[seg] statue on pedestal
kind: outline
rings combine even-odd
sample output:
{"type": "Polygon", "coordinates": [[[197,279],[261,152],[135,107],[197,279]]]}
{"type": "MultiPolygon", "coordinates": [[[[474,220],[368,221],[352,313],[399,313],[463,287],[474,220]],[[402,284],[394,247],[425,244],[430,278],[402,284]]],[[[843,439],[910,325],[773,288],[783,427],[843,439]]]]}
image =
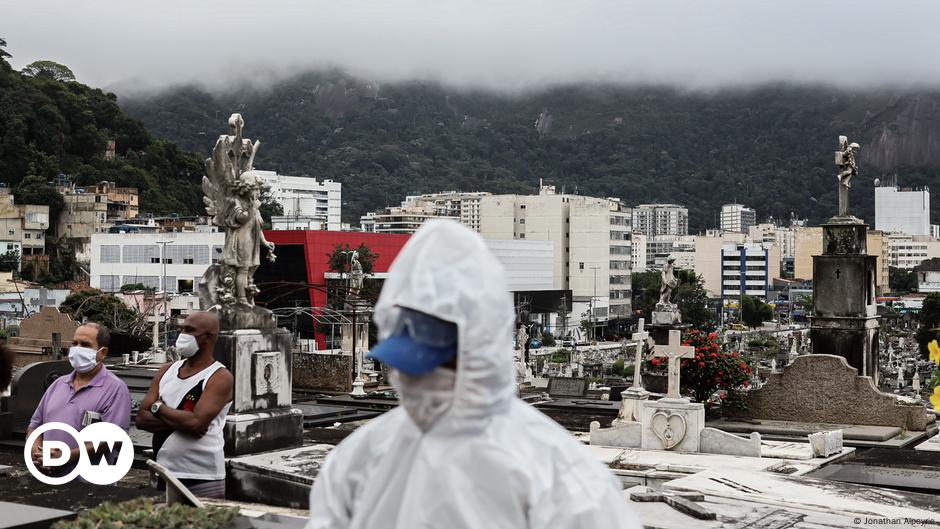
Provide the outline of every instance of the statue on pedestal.
{"type": "Polygon", "coordinates": [[[849,143],[846,136],[839,136],[839,150],[835,152],[835,162],[839,171],[837,177],[839,184],[839,203],[838,216],[843,217],[848,216],[848,191],[851,187],[851,179],[858,174],[858,169],[855,157],[860,147],[858,143],[849,143]]]}
{"type": "Polygon", "coordinates": [[[227,314],[234,310],[271,313],[254,307],[254,298],[259,291],[253,281],[253,276],[260,263],[261,245],[268,249],[268,260],[275,261],[274,244],[266,240],[262,231],[263,221],[260,212],[260,196],[263,184],[259,174],[253,170],[253,160],[260,143],[242,138],[244,121],[241,115],[236,113],[229,118],[230,134],[220,136],[209,159],[205,161],[206,173],[202,181],[206,211],[212,218],[212,223],[225,230],[225,241],[219,262],[209,267],[200,284],[200,300],[204,310],[215,309],[227,314]]]}
{"type": "Polygon", "coordinates": [[[667,258],[667,263],[661,272],[661,279],[660,298],[657,304],[657,311],[661,306],[665,307],[676,307],[671,301],[672,292],[678,287],[678,280],[675,273],[674,267],[675,257],[671,255],[667,258]]]}
{"type": "Polygon", "coordinates": [[[349,287],[352,295],[357,295],[362,288],[363,287],[364,277],[363,269],[358,256],[358,251],[353,250],[351,254],[350,261],[350,280],[349,287]]]}

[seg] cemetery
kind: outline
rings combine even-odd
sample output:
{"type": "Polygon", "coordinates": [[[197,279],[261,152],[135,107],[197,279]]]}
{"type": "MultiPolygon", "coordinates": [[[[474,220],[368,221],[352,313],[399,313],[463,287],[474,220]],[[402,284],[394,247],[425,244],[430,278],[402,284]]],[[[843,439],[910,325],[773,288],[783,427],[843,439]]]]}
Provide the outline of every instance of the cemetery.
{"type": "MultiPolygon", "coordinates": [[[[624,499],[647,527],[675,528],[710,527],[860,527],[875,523],[888,527],[907,527],[903,520],[924,520],[926,525],[940,525],[940,441],[936,413],[925,396],[931,365],[919,361],[918,344],[909,336],[882,328],[875,311],[873,261],[865,246],[867,225],[848,213],[848,188],[840,187],[840,212],[824,226],[824,253],[814,257],[814,311],[809,328],[781,340],[770,361],[752,356],[742,336],[703,332],[685,323],[671,293],[676,284],[672,261],[663,269],[662,290],[649,324],[642,318],[629,339],[617,344],[577,346],[564,351],[565,362],[554,361],[558,348],[525,358],[521,345],[515,351],[515,380],[520,397],[576,436],[621,481],[624,499]],[[587,365],[608,373],[617,361],[632,368],[629,375],[586,376],[587,365]]],[[[202,309],[218,312],[223,329],[214,355],[234,376],[234,399],[224,427],[227,500],[200,500],[152,458],[151,435],[132,426],[136,462],[126,484],[95,488],[82,502],[80,484],[27,496],[13,494],[29,482],[18,460],[29,418],[52,380],[72,370],[60,353],[77,324],[48,306],[24,324],[15,348],[39,358],[18,370],[0,414],[0,499],[16,498],[15,503],[0,503],[0,509],[12,515],[0,527],[45,527],[93,504],[140,499],[205,509],[236,508],[240,522],[251,527],[301,527],[311,489],[329,452],[350,433],[398,405],[384,368],[364,358],[374,302],[363,293],[363,274],[353,254],[341,312],[355,317],[337,320],[342,336],[341,355],[295,351],[289,334],[268,309],[255,304],[254,263],[213,264],[199,286],[202,309]],[[159,475],[169,484],[164,494],[151,487],[151,477],[159,475]]],[[[203,185],[210,214],[234,192],[226,186],[225,171],[249,180],[256,145],[241,137],[243,122],[237,113],[231,117],[232,134],[219,137],[203,185]]],[[[140,403],[159,367],[158,359],[135,357],[109,360],[109,368],[128,385],[135,404],[140,403]]],[[[256,249],[267,241],[227,227],[226,237],[256,249]]]]}

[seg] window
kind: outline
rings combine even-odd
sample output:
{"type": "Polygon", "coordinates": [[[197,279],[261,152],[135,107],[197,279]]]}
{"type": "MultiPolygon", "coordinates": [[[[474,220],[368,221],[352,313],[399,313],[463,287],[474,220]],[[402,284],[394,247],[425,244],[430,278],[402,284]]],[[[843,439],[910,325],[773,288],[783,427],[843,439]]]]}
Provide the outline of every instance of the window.
{"type": "Polygon", "coordinates": [[[27,233],[24,234],[24,238],[27,239],[31,239],[31,234],[27,232],[27,233]]]}
{"type": "Polygon", "coordinates": [[[520,224],[525,224],[525,219],[520,219],[520,224]]]}
{"type": "Polygon", "coordinates": [[[124,245],[122,253],[122,263],[159,263],[160,251],[160,247],[156,245],[124,245]]]}
{"type": "Polygon", "coordinates": [[[584,270],[584,264],[583,262],[579,262],[579,270],[584,270]]]}
{"type": "Polygon", "coordinates": [[[13,235],[15,234],[15,230],[14,229],[10,229],[9,231],[9,235],[13,235]]]}
{"type": "Polygon", "coordinates": [[[194,264],[194,260],[191,258],[184,258],[183,260],[183,264],[194,264]]]}
{"type": "Polygon", "coordinates": [[[100,259],[102,263],[119,263],[120,261],[121,247],[118,245],[102,245],[100,249],[100,259]]]}
{"type": "Polygon", "coordinates": [[[171,258],[166,258],[165,260],[164,258],[164,263],[167,264],[171,264],[173,263],[173,259],[171,258]]]}
{"type": "Polygon", "coordinates": [[[158,264],[160,263],[160,261],[159,257],[152,257],[151,259],[151,263],[158,264]]]}

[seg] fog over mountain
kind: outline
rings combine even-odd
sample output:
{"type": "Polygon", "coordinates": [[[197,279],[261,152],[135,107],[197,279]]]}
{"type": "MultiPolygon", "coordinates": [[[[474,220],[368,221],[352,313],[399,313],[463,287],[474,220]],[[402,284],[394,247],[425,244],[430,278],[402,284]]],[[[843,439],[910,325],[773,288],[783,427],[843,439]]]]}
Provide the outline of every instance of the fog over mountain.
{"type": "Polygon", "coordinates": [[[808,0],[625,1],[621,0],[357,0],[353,1],[291,0],[252,2],[241,0],[171,0],[129,3],[116,0],[8,0],[3,3],[0,36],[6,38],[15,68],[40,58],[69,64],[81,82],[122,92],[196,82],[215,90],[244,77],[263,85],[311,68],[339,67],[356,75],[384,82],[411,79],[439,81],[445,84],[511,91],[582,82],[668,84],[699,90],[782,81],[851,87],[940,85],[940,63],[931,55],[940,45],[935,25],[940,18],[940,2],[863,0],[853,2],[808,0]]]}

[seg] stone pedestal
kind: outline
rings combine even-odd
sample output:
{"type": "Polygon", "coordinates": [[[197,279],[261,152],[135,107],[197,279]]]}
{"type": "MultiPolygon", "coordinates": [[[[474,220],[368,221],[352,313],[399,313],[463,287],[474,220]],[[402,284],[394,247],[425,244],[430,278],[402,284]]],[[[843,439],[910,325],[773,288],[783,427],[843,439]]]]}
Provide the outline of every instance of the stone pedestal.
{"type": "Polygon", "coordinates": [[[618,416],[612,423],[613,427],[626,422],[638,422],[640,419],[640,410],[644,402],[648,400],[650,393],[644,389],[639,387],[630,387],[620,393],[621,397],[621,404],[618,416]]]}
{"type": "Polygon", "coordinates": [[[875,297],[875,280],[877,273],[876,256],[867,255],[867,226],[855,217],[836,217],[823,226],[823,255],[813,256],[814,293],[810,335],[813,354],[830,354],[845,357],[851,367],[857,368],[859,375],[872,377],[877,386],[879,376],[877,347],[879,327],[875,297]]]}
{"type": "Polygon", "coordinates": [[[663,399],[656,401],[643,403],[641,410],[641,421],[642,426],[641,441],[641,448],[653,450],[669,450],[683,452],[699,452],[702,432],[705,426],[705,409],[703,403],[694,403],[684,399],[663,399]]]}
{"type": "Polygon", "coordinates": [[[285,329],[265,330],[247,329],[221,332],[214,356],[232,372],[234,379],[234,398],[223,430],[225,441],[225,456],[231,456],[296,446],[302,443],[302,411],[291,408],[291,334],[285,329]]]}

